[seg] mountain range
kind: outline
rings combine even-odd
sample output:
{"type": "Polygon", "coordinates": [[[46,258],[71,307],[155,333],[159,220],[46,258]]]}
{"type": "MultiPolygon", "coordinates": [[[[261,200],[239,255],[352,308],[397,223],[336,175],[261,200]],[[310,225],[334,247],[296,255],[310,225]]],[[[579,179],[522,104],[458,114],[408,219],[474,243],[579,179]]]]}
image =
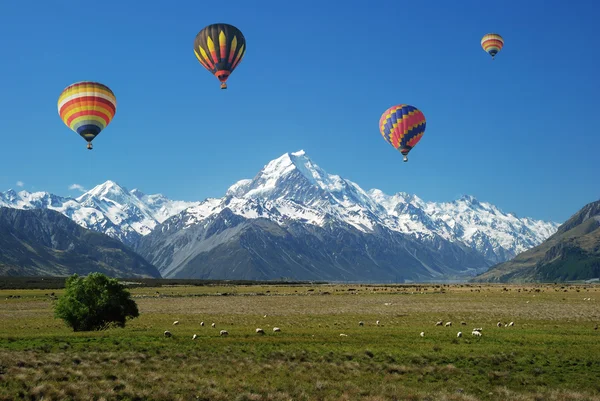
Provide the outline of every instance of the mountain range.
{"type": "Polygon", "coordinates": [[[587,279],[600,277],[600,200],[586,205],[558,228],[557,232],[541,244],[518,255],[513,259],[497,265],[472,280],[479,282],[526,282],[549,281],[563,281],[587,279]]]}
{"type": "Polygon", "coordinates": [[[118,240],[101,233],[83,228],[59,212],[46,209],[24,210],[0,207],[0,275],[9,276],[65,276],[77,273],[81,275],[97,271],[115,277],[160,277],[158,270],[135,252],[118,240]]]}
{"type": "Polygon", "coordinates": [[[172,201],[161,195],[146,195],[136,189],[130,191],[113,181],[107,181],[76,198],[62,197],[44,192],[8,191],[0,194],[0,206],[24,209],[46,208],[60,212],[81,226],[121,240],[158,268],[164,278],[271,279],[285,277],[298,279],[336,280],[421,280],[471,277],[538,245],[557,231],[558,223],[541,221],[502,212],[498,207],[466,195],[454,201],[441,203],[429,202],[403,192],[388,196],[376,188],[366,191],[350,180],[325,172],[302,151],[285,154],[266,164],[255,177],[241,180],[231,186],[222,198],[209,198],[201,202],[172,201]]]}

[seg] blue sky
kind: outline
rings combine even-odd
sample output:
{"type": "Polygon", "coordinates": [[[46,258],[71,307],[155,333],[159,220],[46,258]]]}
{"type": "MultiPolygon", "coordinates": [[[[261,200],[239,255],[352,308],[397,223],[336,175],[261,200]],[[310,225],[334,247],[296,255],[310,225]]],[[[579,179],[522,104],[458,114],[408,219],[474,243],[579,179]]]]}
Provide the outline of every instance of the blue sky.
{"type": "Polygon", "coordinates": [[[162,193],[173,199],[194,200],[220,196],[237,180],[254,176],[270,159],[304,148],[310,158],[327,171],[352,180],[365,189],[378,188],[387,193],[408,192],[430,201],[449,201],[467,193],[518,215],[563,222],[585,204],[600,198],[598,117],[600,81],[596,34],[600,3],[593,0],[572,2],[530,0],[493,3],[477,1],[432,1],[395,3],[379,0],[334,2],[237,1],[219,2],[189,1],[102,1],[0,2],[0,89],[0,189],[44,190],[63,195],[78,195],[68,187],[74,183],[88,189],[108,179],[148,193],[162,193]],[[94,151],[87,151],[84,140],[68,129],[58,116],[56,104],[60,92],[71,83],[83,80],[97,80],[112,88],[119,103],[114,121],[94,140],[94,151]],[[218,81],[197,62],[192,49],[194,37],[206,24],[225,21],[240,28],[247,39],[247,53],[228,81],[228,90],[220,90],[218,81]],[[409,163],[380,136],[377,123],[384,110],[402,102],[421,108],[428,122],[424,137],[409,155],[409,163]],[[494,61],[479,47],[482,35],[496,31],[504,37],[505,46],[494,61]]]}

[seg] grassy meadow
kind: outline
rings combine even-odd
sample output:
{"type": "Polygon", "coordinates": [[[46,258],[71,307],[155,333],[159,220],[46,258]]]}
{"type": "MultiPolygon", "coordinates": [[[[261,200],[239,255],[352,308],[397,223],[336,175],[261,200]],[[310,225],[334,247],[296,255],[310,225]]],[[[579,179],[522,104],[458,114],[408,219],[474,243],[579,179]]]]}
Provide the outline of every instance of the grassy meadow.
{"type": "Polygon", "coordinates": [[[600,321],[600,285],[389,285],[280,285],[163,286],[131,288],[141,314],[124,328],[96,332],[74,333],[61,321],[53,318],[51,292],[60,297],[61,289],[0,289],[0,400],[372,400],[600,400],[600,330],[593,329],[600,321]],[[481,326],[483,337],[472,337],[471,330],[481,326]],[[453,322],[451,327],[435,326],[440,320],[453,322]],[[514,327],[496,327],[498,322],[514,322],[514,327]],[[255,328],[264,328],[266,335],[255,334],[255,328]],[[163,337],[164,330],[172,331],[172,338],[163,337]],[[223,329],[230,333],[225,338],[218,335],[223,329]],[[274,334],[273,327],[282,329],[274,334]]]}

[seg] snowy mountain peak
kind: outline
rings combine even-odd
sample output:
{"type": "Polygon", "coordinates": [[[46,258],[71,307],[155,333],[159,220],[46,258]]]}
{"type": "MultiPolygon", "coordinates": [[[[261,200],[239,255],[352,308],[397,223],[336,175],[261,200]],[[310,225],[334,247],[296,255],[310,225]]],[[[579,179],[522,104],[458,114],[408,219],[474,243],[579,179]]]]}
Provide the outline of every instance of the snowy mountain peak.
{"type": "Polygon", "coordinates": [[[129,195],[128,191],[117,183],[108,179],[107,181],[102,184],[96,186],[92,189],[80,196],[77,200],[81,202],[85,201],[92,197],[99,199],[108,199],[121,204],[127,201],[129,195]]]}
{"type": "Polygon", "coordinates": [[[139,199],[141,199],[145,197],[146,195],[141,191],[136,188],[136,189],[131,190],[130,193],[132,195],[139,199]]]}
{"type": "Polygon", "coordinates": [[[242,180],[230,187],[229,194],[237,196],[242,196],[247,198],[271,196],[281,196],[292,192],[297,195],[304,190],[313,190],[318,188],[327,192],[339,192],[344,190],[349,184],[339,176],[326,173],[307,156],[304,149],[296,152],[286,153],[266,164],[252,181],[242,180]]]}
{"type": "Polygon", "coordinates": [[[476,205],[480,203],[474,196],[464,194],[466,195],[462,195],[459,199],[459,201],[461,201],[472,204],[476,205]]]}
{"type": "Polygon", "coordinates": [[[231,196],[242,197],[246,193],[249,188],[250,184],[252,183],[252,179],[242,179],[237,182],[231,186],[230,186],[226,192],[226,196],[231,196]]]}
{"type": "Polygon", "coordinates": [[[46,192],[32,192],[22,191],[18,193],[13,190],[0,193],[0,206],[22,209],[34,209],[45,208],[55,210],[70,218],[82,227],[101,232],[130,244],[136,241],[139,237],[150,233],[157,224],[193,205],[197,205],[199,202],[172,201],[161,195],[146,195],[137,189],[130,192],[111,179],[101,184],[96,186],[76,199],[54,195],[46,192]]]}

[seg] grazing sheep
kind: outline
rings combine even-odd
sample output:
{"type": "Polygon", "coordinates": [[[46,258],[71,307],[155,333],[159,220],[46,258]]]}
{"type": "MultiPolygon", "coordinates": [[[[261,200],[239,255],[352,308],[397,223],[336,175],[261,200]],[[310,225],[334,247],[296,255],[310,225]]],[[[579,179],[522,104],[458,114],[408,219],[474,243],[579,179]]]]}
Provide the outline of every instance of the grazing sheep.
{"type": "Polygon", "coordinates": [[[172,335],[172,333],[168,331],[165,331],[164,334],[165,337],[171,337],[172,335]]]}
{"type": "Polygon", "coordinates": [[[598,330],[598,325],[597,323],[594,327],[594,330],[598,330]]]}
{"type": "Polygon", "coordinates": [[[457,334],[457,338],[463,337],[462,336],[462,332],[458,332],[457,334]]]}
{"type": "Polygon", "coordinates": [[[442,326],[443,325],[443,321],[438,321],[436,324],[436,326],[442,326]]]}
{"type": "Polygon", "coordinates": [[[266,313],[263,317],[264,318],[268,317],[267,316],[266,313]]]}
{"type": "Polygon", "coordinates": [[[360,321],[359,324],[359,326],[364,326],[364,322],[360,321]]]}
{"type": "Polygon", "coordinates": [[[197,336],[195,333],[192,338],[192,340],[194,340],[198,337],[197,336]]]}
{"type": "Polygon", "coordinates": [[[483,328],[474,328],[473,331],[479,331],[479,332],[483,331],[483,328]]]}
{"type": "Polygon", "coordinates": [[[497,327],[502,327],[502,323],[500,322],[498,322],[497,325],[497,327]]]}
{"type": "Polygon", "coordinates": [[[514,326],[514,322],[511,322],[507,325],[510,327],[514,326]]]}
{"type": "Polygon", "coordinates": [[[214,328],[216,327],[216,324],[214,323],[212,323],[211,327],[214,328]]]}
{"type": "Polygon", "coordinates": [[[342,337],[346,337],[349,335],[342,333],[339,335],[342,337]]]}
{"type": "Polygon", "coordinates": [[[463,322],[462,320],[461,325],[467,325],[467,324],[464,320],[463,322]]]}
{"type": "Polygon", "coordinates": [[[379,325],[380,323],[380,322],[378,319],[376,322],[376,325],[379,325]]]}
{"type": "Polygon", "coordinates": [[[274,327],[273,330],[273,332],[281,332],[281,329],[277,327],[274,327]]]}
{"type": "Polygon", "coordinates": [[[478,331],[474,331],[473,330],[472,335],[475,336],[481,337],[482,335],[482,333],[478,331]]]}
{"type": "Polygon", "coordinates": [[[260,328],[256,328],[256,333],[259,334],[265,334],[264,330],[260,328]]]}
{"type": "Polygon", "coordinates": [[[448,327],[452,325],[452,322],[447,322],[445,325],[445,327],[448,327]]]}
{"type": "Polygon", "coordinates": [[[203,326],[204,326],[204,322],[201,322],[200,325],[203,326]]]}
{"type": "Polygon", "coordinates": [[[175,321],[174,320],[173,325],[178,325],[179,323],[179,321],[175,321]]]}
{"type": "Polygon", "coordinates": [[[424,337],[424,334],[426,333],[422,332],[420,334],[421,337],[424,337]]]}
{"type": "Polygon", "coordinates": [[[228,331],[224,330],[221,330],[220,332],[220,336],[227,336],[229,334],[228,331]]]}

